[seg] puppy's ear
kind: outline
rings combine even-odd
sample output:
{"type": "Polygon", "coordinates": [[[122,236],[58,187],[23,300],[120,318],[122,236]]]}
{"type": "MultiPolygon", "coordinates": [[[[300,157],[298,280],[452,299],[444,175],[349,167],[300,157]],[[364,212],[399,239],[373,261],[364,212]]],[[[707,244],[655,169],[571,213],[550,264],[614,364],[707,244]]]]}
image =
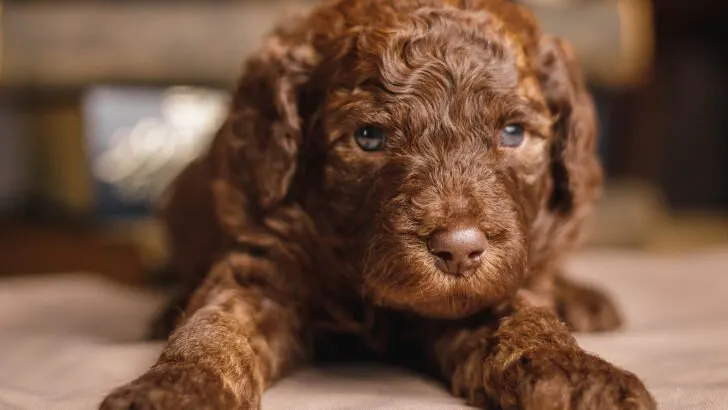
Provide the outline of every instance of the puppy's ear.
{"type": "Polygon", "coordinates": [[[580,67],[570,45],[562,39],[543,35],[540,42],[540,82],[550,109],[555,118],[554,130],[555,140],[552,146],[551,159],[551,171],[554,184],[549,206],[554,213],[567,217],[588,207],[596,198],[600,192],[602,173],[596,151],[596,141],[597,125],[593,101],[585,86],[580,67]]]}
{"type": "Polygon", "coordinates": [[[297,168],[299,149],[302,143],[302,119],[299,113],[300,89],[307,81],[316,59],[313,48],[302,38],[289,34],[280,33],[267,39],[262,48],[248,60],[236,90],[229,115],[219,132],[213,145],[211,154],[218,168],[217,194],[219,206],[231,208],[249,206],[264,210],[272,208],[285,199],[297,168]]]}

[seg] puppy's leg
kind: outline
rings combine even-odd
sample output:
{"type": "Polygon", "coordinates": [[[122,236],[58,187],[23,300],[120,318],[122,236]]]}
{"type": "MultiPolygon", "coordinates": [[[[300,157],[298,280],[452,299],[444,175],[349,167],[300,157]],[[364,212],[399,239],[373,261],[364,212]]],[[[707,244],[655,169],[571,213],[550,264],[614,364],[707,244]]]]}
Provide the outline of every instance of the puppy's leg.
{"type": "Polygon", "coordinates": [[[288,294],[277,280],[273,263],[243,255],[233,255],[219,262],[193,297],[187,310],[187,317],[171,335],[168,344],[156,363],[145,374],[126,385],[116,389],[101,403],[102,409],[258,409],[263,390],[288,370],[305,359],[300,314],[296,310],[301,303],[294,295],[288,294]]]}
{"type": "Polygon", "coordinates": [[[656,409],[655,402],[642,383],[636,376],[580,349],[566,327],[547,309],[521,306],[512,310],[495,325],[472,329],[451,329],[438,338],[434,345],[434,352],[440,368],[449,380],[454,393],[467,398],[470,404],[489,409],[531,409],[535,410],[578,409],[612,410],[621,409],[656,409]]]}
{"type": "Polygon", "coordinates": [[[605,292],[577,283],[572,280],[561,275],[557,275],[555,279],[554,288],[555,305],[560,318],[568,325],[571,330],[585,332],[609,331],[620,327],[622,323],[621,316],[616,306],[612,300],[605,292]]]}

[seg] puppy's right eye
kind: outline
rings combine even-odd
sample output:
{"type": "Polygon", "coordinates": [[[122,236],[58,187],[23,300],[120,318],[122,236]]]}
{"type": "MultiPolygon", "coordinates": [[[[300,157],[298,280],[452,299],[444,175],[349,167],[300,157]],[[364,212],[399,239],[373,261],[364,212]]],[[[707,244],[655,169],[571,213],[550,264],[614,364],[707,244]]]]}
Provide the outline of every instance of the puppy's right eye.
{"type": "Polygon", "coordinates": [[[386,139],[386,133],[380,128],[370,125],[369,125],[358,128],[353,135],[357,144],[362,150],[369,152],[383,150],[386,139]]]}
{"type": "Polygon", "coordinates": [[[509,124],[501,131],[500,142],[501,146],[513,148],[520,146],[523,142],[525,138],[525,131],[523,125],[519,124],[509,124]]]}

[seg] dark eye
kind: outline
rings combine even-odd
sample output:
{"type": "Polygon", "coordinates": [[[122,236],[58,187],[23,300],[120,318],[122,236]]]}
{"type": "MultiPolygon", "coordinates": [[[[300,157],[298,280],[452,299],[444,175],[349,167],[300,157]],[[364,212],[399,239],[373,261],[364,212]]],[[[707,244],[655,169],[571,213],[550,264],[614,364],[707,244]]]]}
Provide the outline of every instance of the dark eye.
{"type": "Polygon", "coordinates": [[[380,128],[368,125],[359,128],[355,131],[354,136],[356,142],[361,149],[365,151],[378,151],[383,149],[386,138],[385,132],[380,128]]]}
{"type": "Polygon", "coordinates": [[[503,128],[500,138],[500,145],[507,147],[516,147],[520,146],[523,142],[525,138],[525,131],[524,127],[520,124],[509,124],[503,128]]]}

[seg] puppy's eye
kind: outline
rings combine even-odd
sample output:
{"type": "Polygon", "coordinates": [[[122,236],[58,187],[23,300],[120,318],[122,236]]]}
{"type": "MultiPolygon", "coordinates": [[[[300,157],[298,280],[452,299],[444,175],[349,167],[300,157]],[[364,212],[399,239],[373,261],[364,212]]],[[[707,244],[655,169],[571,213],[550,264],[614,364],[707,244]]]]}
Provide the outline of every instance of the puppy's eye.
{"type": "Polygon", "coordinates": [[[378,151],[383,149],[386,138],[386,133],[380,128],[374,126],[369,125],[358,128],[355,132],[354,137],[356,142],[361,149],[365,151],[378,151]]]}
{"type": "Polygon", "coordinates": [[[525,130],[522,124],[509,124],[503,128],[500,138],[500,145],[506,147],[516,147],[520,146],[523,142],[525,138],[525,130]]]}

